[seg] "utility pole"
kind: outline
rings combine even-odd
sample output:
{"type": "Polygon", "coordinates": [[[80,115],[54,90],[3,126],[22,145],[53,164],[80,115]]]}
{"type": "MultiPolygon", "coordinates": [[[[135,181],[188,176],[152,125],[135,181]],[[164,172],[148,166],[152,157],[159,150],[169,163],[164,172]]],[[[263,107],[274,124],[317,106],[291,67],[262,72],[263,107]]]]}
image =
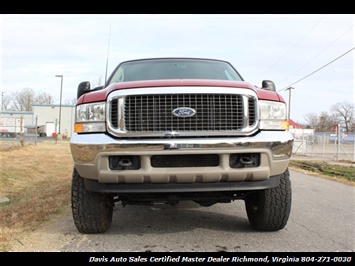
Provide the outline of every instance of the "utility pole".
{"type": "Polygon", "coordinates": [[[291,104],[291,90],[295,88],[292,87],[288,87],[290,88],[285,89],[289,91],[288,107],[288,111],[287,120],[290,121],[290,112],[291,108],[290,110],[291,104]]]}
{"type": "Polygon", "coordinates": [[[63,75],[55,75],[55,77],[60,77],[61,79],[60,94],[60,98],[59,115],[59,121],[57,138],[59,137],[60,141],[61,139],[61,116],[62,100],[62,95],[63,79],[63,75]]]}

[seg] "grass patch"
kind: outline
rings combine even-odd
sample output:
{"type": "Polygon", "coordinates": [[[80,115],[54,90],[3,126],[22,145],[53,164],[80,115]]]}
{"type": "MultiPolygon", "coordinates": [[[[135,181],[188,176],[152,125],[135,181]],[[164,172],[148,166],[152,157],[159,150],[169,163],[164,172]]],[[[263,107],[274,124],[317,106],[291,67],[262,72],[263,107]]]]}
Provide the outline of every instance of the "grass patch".
{"type": "Polygon", "coordinates": [[[6,251],[10,250],[9,244],[16,239],[24,232],[35,230],[44,222],[48,221],[53,217],[60,213],[70,205],[71,178],[73,167],[73,163],[68,142],[66,141],[56,142],[49,141],[47,142],[41,142],[36,145],[26,143],[23,147],[21,145],[15,144],[11,149],[11,144],[6,143],[6,148],[0,149],[0,160],[1,164],[0,175],[0,197],[10,198],[10,202],[4,203],[0,205],[0,251],[6,251]]]}
{"type": "Polygon", "coordinates": [[[301,160],[290,160],[290,168],[301,169],[319,175],[327,177],[331,177],[335,178],[339,181],[345,181],[346,183],[350,183],[354,184],[355,180],[355,167],[344,165],[346,166],[328,163],[324,161],[301,160]]]}

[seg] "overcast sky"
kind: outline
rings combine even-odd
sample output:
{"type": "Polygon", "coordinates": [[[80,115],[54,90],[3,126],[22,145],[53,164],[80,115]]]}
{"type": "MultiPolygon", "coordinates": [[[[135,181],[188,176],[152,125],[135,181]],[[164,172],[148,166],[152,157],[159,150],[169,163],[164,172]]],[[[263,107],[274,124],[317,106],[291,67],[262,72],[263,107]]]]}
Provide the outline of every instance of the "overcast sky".
{"type": "Polygon", "coordinates": [[[63,75],[63,101],[75,99],[78,83],[88,80],[94,83],[105,79],[107,57],[108,59],[108,76],[120,61],[139,58],[172,56],[187,57],[202,57],[226,60],[232,63],[246,81],[260,87],[263,79],[274,80],[277,89],[288,103],[289,92],[285,89],[291,86],[291,118],[297,122],[305,122],[304,115],[311,113],[319,114],[323,111],[328,111],[332,105],[344,101],[355,102],[355,56],[353,48],[355,47],[355,14],[298,14],[254,15],[250,14],[238,15],[229,14],[213,15],[194,14],[112,15],[41,14],[37,15],[26,14],[22,15],[0,14],[1,60],[0,93],[11,95],[25,88],[31,88],[37,93],[45,92],[53,96],[55,103],[59,103],[60,95],[60,79],[54,75],[63,75]]]}

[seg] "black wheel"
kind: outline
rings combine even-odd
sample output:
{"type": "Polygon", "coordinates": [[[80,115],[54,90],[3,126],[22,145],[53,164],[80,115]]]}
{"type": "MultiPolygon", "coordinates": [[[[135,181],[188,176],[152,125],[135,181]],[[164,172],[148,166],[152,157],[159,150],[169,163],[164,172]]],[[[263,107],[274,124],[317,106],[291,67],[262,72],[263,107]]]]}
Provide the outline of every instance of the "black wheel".
{"type": "Polygon", "coordinates": [[[111,225],[112,221],[113,207],[114,207],[113,196],[109,194],[99,193],[87,191],[84,186],[84,180],[78,173],[75,167],[74,168],[72,178],[72,191],[71,196],[72,212],[75,225],[80,233],[90,234],[103,233],[107,231],[111,225]]]}
{"type": "Polygon", "coordinates": [[[290,177],[288,169],[280,176],[280,183],[278,187],[273,188],[256,192],[248,196],[245,200],[245,204],[248,218],[250,223],[253,228],[259,231],[275,231],[283,229],[286,225],[290,215],[291,207],[292,195],[290,177]]]}

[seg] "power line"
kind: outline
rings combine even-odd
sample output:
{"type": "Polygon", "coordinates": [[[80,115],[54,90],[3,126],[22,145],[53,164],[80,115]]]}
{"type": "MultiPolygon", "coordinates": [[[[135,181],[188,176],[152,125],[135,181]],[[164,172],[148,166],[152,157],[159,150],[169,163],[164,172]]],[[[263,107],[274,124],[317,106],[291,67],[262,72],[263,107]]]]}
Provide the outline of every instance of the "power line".
{"type": "Polygon", "coordinates": [[[297,70],[290,75],[288,75],[290,76],[279,83],[282,83],[289,78],[292,77],[292,76],[303,68],[310,63],[317,57],[321,54],[332,45],[346,33],[351,29],[352,29],[354,25],[353,25],[343,33],[331,43],[325,48],[321,51],[309,61],[305,64],[302,66],[297,70]]]}
{"type": "Polygon", "coordinates": [[[331,61],[325,65],[316,70],[304,77],[291,84],[284,88],[278,91],[283,91],[287,89],[291,86],[303,80],[319,71],[332,63],[336,61],[350,52],[355,49],[355,47],[352,48],[348,51],[341,55],[335,59],[331,61]]]}
{"type": "Polygon", "coordinates": [[[260,76],[264,74],[268,71],[280,61],[287,55],[296,47],[310,34],[323,19],[325,17],[321,17],[312,28],[301,38],[282,56],[277,60],[263,72],[260,75],[260,76]]]}

